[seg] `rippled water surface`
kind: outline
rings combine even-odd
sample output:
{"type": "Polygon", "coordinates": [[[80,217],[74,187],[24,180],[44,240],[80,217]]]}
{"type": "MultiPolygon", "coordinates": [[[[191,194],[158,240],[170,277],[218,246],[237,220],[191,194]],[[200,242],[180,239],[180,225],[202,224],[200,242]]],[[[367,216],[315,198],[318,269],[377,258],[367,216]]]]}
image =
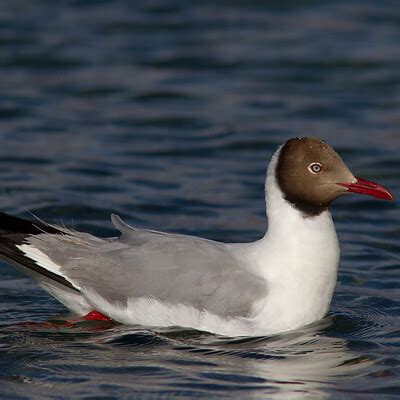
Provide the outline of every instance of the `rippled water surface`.
{"type": "MultiPolygon", "coordinates": [[[[400,192],[400,7],[397,1],[212,1],[190,2],[181,0],[119,1],[38,1],[2,1],[0,14],[0,209],[21,216],[34,215],[99,235],[116,235],[108,216],[116,211],[132,225],[205,236],[222,241],[251,241],[262,236],[266,228],[263,193],[266,164],[277,146],[291,136],[320,135],[336,148],[356,175],[384,183],[398,199],[400,192]]],[[[5,398],[157,398],[161,397],[200,398],[324,398],[394,398],[400,396],[400,217],[398,200],[390,203],[349,195],[331,207],[343,249],[339,280],[330,315],[316,325],[282,336],[231,339],[184,329],[153,329],[96,322],[62,325],[69,313],[31,280],[3,262],[0,266],[0,397],[5,398]]]]}

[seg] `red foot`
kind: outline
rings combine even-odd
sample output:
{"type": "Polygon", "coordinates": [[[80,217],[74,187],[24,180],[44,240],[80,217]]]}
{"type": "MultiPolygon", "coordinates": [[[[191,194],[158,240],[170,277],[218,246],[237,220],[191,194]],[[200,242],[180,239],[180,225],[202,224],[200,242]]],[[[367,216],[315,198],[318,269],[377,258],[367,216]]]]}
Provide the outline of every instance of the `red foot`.
{"type": "Polygon", "coordinates": [[[74,319],[66,320],[61,320],[63,319],[58,320],[39,322],[22,322],[14,325],[29,329],[55,329],[72,328],[77,327],[80,322],[85,321],[111,321],[113,320],[96,311],[92,311],[87,314],[83,316],[74,319]]]}
{"type": "Polygon", "coordinates": [[[85,315],[86,316],[81,317],[82,320],[93,321],[111,321],[111,319],[96,311],[92,311],[85,315]]]}

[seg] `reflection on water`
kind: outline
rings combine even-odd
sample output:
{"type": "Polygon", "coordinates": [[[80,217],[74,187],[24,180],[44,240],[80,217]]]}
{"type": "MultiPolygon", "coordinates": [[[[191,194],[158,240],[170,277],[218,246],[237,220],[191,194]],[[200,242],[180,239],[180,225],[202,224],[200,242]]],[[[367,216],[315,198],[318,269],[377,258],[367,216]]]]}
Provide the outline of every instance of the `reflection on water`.
{"type": "MultiPolygon", "coordinates": [[[[141,327],[129,327],[117,325],[108,322],[92,323],[85,322],[66,328],[60,324],[57,329],[40,324],[21,327],[12,333],[18,342],[13,347],[14,353],[26,353],[26,346],[34,347],[36,356],[30,358],[30,367],[36,371],[36,378],[31,381],[23,376],[13,377],[21,381],[27,380],[31,383],[35,394],[56,393],[60,388],[60,383],[67,381],[71,390],[97,396],[101,393],[98,388],[109,386],[117,389],[121,394],[148,391],[169,394],[187,394],[204,391],[216,396],[223,392],[246,393],[246,398],[267,396],[271,398],[307,398],[311,395],[323,398],[334,385],[367,375],[368,369],[374,365],[374,361],[349,349],[346,340],[327,335],[323,332],[333,324],[329,317],[317,324],[291,333],[273,337],[237,338],[231,339],[194,331],[171,328],[152,330],[141,327]],[[53,375],[51,385],[40,377],[46,370],[53,375]],[[50,347],[53,356],[46,359],[44,368],[40,355],[48,353],[50,347]],[[57,348],[60,341],[66,343],[62,350],[57,348]],[[82,383],[90,382],[89,388],[82,383]]],[[[3,330],[3,335],[10,334],[9,328],[3,330]]]]}
{"type": "MultiPolygon", "coordinates": [[[[355,174],[382,183],[399,199],[400,91],[400,8],[393,0],[337,1],[214,1],[154,0],[141,2],[86,0],[37,1],[19,0],[0,4],[0,209],[29,217],[29,211],[42,218],[101,235],[116,236],[108,216],[116,211],[132,225],[198,235],[229,242],[251,241],[260,237],[266,229],[263,187],[267,161],[280,143],[293,136],[318,135],[332,144],[355,174]]],[[[160,330],[89,323],[76,326],[42,324],[56,315],[67,318],[65,309],[39,289],[31,280],[3,262],[0,267],[0,397],[72,398],[175,397],[299,398],[399,396],[400,390],[400,260],[398,199],[391,203],[351,196],[336,201],[332,210],[341,243],[342,261],[330,317],[321,324],[285,335],[268,338],[229,339],[181,329],[160,330]]]]}

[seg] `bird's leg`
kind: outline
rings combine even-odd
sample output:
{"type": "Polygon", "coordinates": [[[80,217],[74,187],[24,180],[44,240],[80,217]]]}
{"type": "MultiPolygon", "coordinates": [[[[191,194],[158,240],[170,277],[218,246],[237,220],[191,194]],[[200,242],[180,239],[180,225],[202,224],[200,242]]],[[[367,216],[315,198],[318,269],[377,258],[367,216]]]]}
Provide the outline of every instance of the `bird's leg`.
{"type": "Polygon", "coordinates": [[[91,311],[87,314],[79,318],[79,320],[92,321],[112,321],[112,319],[94,310],[92,311],[91,311]]]}

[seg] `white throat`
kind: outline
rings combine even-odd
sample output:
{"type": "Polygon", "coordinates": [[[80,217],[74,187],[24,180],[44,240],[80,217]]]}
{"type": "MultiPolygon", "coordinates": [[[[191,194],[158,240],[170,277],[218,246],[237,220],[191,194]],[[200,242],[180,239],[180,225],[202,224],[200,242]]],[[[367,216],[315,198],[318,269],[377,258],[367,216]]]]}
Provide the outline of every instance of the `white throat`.
{"type": "Polygon", "coordinates": [[[266,298],[255,307],[255,314],[257,319],[263,320],[265,324],[273,324],[273,331],[279,332],[294,329],[322,318],[328,311],[336,283],[340,252],[336,233],[330,213],[326,211],[315,217],[306,217],[285,199],[276,181],[275,172],[280,149],[278,149],[271,161],[268,169],[266,183],[266,201],[268,221],[268,231],[262,239],[254,244],[252,255],[253,261],[257,266],[257,271],[266,281],[270,289],[266,298]]]}

